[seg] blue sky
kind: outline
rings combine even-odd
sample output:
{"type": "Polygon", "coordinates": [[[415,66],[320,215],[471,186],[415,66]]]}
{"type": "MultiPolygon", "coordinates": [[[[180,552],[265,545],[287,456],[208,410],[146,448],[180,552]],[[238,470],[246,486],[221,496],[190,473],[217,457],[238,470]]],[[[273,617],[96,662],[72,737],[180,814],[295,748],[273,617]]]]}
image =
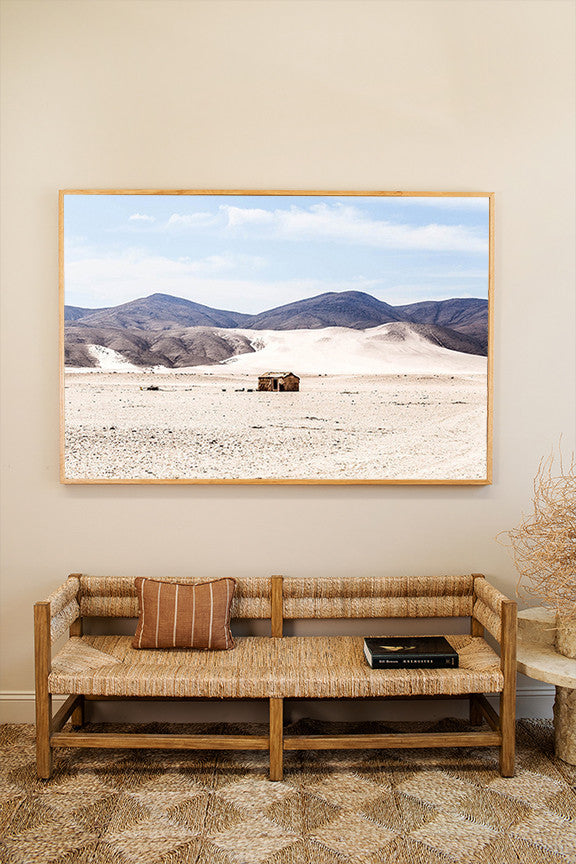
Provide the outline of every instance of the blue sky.
{"type": "Polygon", "coordinates": [[[395,305],[454,297],[488,297],[488,197],[394,197],[346,196],[72,195],[65,195],[65,303],[90,308],[115,305],[160,291],[218,308],[253,313],[329,291],[359,290],[395,305]]]}

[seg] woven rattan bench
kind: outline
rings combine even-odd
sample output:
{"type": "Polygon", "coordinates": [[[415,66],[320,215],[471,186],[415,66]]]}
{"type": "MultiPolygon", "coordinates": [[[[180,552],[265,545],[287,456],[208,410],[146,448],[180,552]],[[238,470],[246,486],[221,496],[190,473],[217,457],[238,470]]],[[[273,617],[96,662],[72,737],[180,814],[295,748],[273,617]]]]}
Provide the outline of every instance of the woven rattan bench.
{"type": "Polygon", "coordinates": [[[284,751],[300,749],[499,746],[501,775],[512,776],[514,769],[516,606],[479,575],[449,577],[299,578],[238,578],[232,610],[232,619],[271,619],[271,636],[236,637],[236,648],[228,651],[196,651],[184,649],[134,650],[129,635],[83,635],[84,621],[93,618],[135,618],[139,611],[133,579],[75,575],[35,608],[37,771],[40,778],[51,777],[52,749],[64,747],[270,750],[270,780],[282,780],[284,751]],[[469,697],[472,725],[487,722],[490,731],[343,735],[283,735],[283,699],[303,699],[469,697]],[[85,700],[99,699],[266,699],[269,705],[269,735],[201,735],[92,733],[82,730],[85,700]],[[447,637],[460,656],[458,669],[412,669],[372,670],[364,660],[362,636],[283,636],[283,621],[301,619],[437,618],[470,617],[470,635],[451,635],[447,637]],[[483,638],[485,628],[500,645],[500,658],[483,638]],[[68,633],[68,640],[51,660],[51,644],[68,633]],[[53,694],[69,697],[52,718],[53,694]],[[499,716],[485,697],[487,693],[500,695],[499,716]],[[73,731],[62,729],[70,717],[73,731]]]}

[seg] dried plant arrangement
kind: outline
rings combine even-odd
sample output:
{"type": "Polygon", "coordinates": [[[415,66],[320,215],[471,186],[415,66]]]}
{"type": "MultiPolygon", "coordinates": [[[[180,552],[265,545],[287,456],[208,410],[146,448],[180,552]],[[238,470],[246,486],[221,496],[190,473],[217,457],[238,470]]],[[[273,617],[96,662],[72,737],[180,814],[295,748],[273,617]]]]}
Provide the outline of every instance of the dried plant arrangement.
{"type": "Polygon", "coordinates": [[[504,544],[510,547],[519,574],[518,593],[538,598],[555,609],[557,618],[557,647],[561,650],[558,640],[566,638],[561,634],[574,632],[576,627],[576,462],[573,454],[567,467],[564,462],[560,451],[558,469],[554,471],[555,453],[541,460],[534,482],[533,512],[523,519],[518,527],[504,533],[509,540],[504,544]]]}

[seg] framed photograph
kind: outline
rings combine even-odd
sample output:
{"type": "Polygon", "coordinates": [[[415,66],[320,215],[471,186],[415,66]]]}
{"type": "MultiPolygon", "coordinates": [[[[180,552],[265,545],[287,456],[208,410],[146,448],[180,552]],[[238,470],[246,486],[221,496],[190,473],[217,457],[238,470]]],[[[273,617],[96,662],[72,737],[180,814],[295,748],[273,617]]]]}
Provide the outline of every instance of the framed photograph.
{"type": "Polygon", "coordinates": [[[485,484],[491,483],[493,254],[493,195],[489,193],[246,191],[69,190],[60,192],[61,481],[67,483],[485,484]]]}

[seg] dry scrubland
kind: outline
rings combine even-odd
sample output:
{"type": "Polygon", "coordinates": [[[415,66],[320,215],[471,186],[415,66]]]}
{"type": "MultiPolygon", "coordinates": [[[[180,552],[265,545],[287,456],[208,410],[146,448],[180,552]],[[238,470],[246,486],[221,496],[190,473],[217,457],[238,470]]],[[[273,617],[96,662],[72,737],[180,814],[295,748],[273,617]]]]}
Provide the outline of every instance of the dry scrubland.
{"type": "Polygon", "coordinates": [[[247,392],[256,386],[256,375],[209,373],[65,373],[65,471],[67,479],[417,479],[483,479],[486,472],[486,374],[302,376],[300,393],[247,392]],[[159,386],[158,392],[139,389],[150,385],[159,386]]]}

